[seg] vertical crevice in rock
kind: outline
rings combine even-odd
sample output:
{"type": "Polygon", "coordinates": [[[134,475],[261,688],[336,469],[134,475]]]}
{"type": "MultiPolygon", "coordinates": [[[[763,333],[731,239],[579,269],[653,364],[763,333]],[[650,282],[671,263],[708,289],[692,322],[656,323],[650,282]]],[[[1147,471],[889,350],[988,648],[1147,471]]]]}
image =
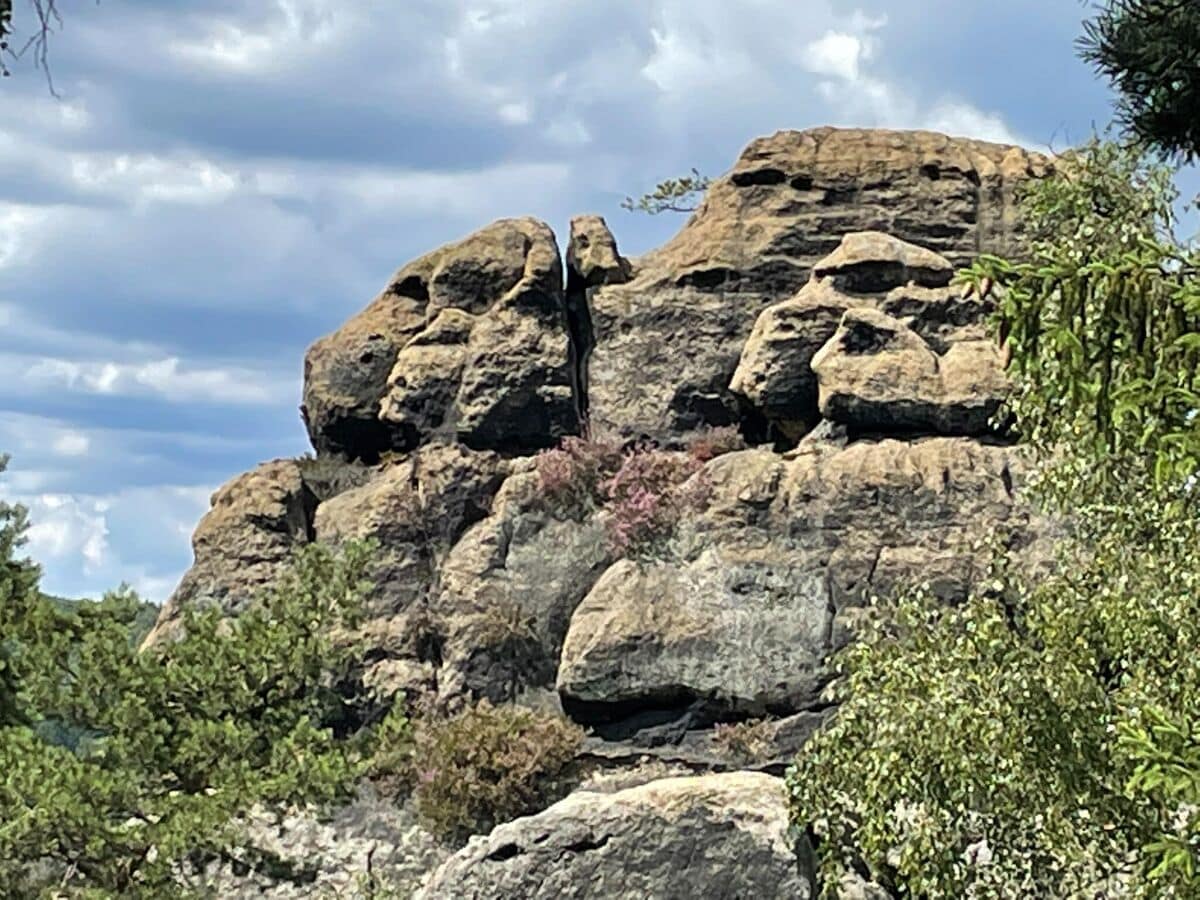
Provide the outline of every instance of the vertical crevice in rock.
{"type": "Polygon", "coordinates": [[[566,256],[565,312],[570,345],[570,362],[572,373],[572,387],[581,432],[586,431],[589,412],[588,361],[595,342],[589,302],[592,292],[607,286],[623,284],[631,278],[632,267],[619,253],[615,240],[602,216],[575,216],[571,221],[566,256]]]}
{"type": "Polygon", "coordinates": [[[571,384],[579,426],[581,433],[586,431],[588,420],[588,390],[587,369],[588,359],[594,344],[594,335],[588,300],[588,287],[583,277],[571,264],[566,269],[565,301],[564,305],[569,345],[569,360],[571,371],[571,384]]]}

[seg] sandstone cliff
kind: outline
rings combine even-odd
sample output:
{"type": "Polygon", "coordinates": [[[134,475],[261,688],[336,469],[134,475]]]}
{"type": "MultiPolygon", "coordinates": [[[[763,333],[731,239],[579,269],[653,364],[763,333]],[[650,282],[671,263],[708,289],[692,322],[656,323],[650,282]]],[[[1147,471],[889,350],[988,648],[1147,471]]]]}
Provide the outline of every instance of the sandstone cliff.
{"type": "Polygon", "coordinates": [[[713,725],[762,717],[772,720],[762,771],[775,773],[828,712],[823,697],[829,653],[850,638],[864,600],[913,579],[928,580],[947,601],[962,596],[983,564],[975,540],[1010,525],[1022,545],[1036,542],[1039,530],[1021,504],[1022,456],[994,419],[1006,389],[1003,361],[983,329],[989,304],[950,284],[955,270],[980,253],[1014,253],[1020,246],[1015,194],[1023,181],[1046,173],[1048,160],[1020,149],[923,133],[825,129],[781,133],[752,142],[674,239],[640,259],[625,259],[602,218],[573,220],[563,259],[551,228],[530,218],[502,220],[402,267],[364,311],[312,346],[306,358],[303,413],[317,458],[272,461],[222,487],[194,534],[195,563],[163,610],[152,641],[167,638],[187,604],[215,604],[235,616],[301,543],[371,537],[381,541],[369,621],[359,637],[369,682],[383,697],[400,690],[451,705],[470,697],[554,704],[592,730],[585,751],[599,765],[637,771],[649,761],[697,776],[632,787],[603,800],[572,798],[471,845],[433,876],[426,897],[621,896],[585,886],[629,884],[630,896],[700,896],[700,886],[728,882],[726,896],[804,896],[809,884],[786,863],[778,785],[772,775],[740,773],[713,749],[713,725]],[[605,539],[605,511],[565,517],[543,503],[533,456],[588,424],[594,433],[681,450],[714,428],[737,428],[746,446],[704,464],[705,503],[687,511],[670,552],[652,560],[623,558],[605,539]],[[692,887],[671,886],[671,858],[702,853],[713,869],[696,868],[692,887]]]}

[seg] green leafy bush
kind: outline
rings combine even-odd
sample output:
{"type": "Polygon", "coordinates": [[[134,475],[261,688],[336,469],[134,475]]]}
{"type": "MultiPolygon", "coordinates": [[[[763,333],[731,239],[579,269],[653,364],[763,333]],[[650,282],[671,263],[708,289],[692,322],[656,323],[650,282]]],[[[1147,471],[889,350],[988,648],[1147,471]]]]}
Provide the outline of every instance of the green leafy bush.
{"type": "Polygon", "coordinates": [[[420,820],[431,831],[448,839],[460,839],[474,833],[483,833],[504,822],[540,810],[565,794],[573,780],[573,762],[582,740],[582,730],[564,719],[513,706],[493,706],[485,700],[446,720],[428,719],[417,724],[415,754],[417,764],[415,797],[420,820]]]}

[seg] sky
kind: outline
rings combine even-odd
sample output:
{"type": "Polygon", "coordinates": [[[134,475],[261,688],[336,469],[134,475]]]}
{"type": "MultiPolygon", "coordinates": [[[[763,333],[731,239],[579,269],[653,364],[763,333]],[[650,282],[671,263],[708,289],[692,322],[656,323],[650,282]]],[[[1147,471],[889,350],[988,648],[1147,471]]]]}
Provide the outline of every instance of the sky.
{"type": "Polygon", "coordinates": [[[833,125],[917,128],[1063,150],[1111,118],[1109,91],[1074,54],[1073,43],[1088,8],[1078,0],[799,0],[106,0],[61,3],[65,20],[50,49],[56,98],[30,63],[17,63],[0,91],[0,450],[13,455],[0,494],[31,509],[30,555],[44,565],[44,590],[67,596],[96,596],[125,581],[156,602],[164,601],[191,560],[190,534],[217,485],[265,460],[309,450],[298,412],[304,350],[368,303],[400,264],[501,217],[532,215],[549,222],[562,241],[572,214],[603,214],[627,256],[647,251],[679,229],[683,219],[630,213],[619,202],[693,168],[719,176],[752,138],[782,129],[833,125]]]}

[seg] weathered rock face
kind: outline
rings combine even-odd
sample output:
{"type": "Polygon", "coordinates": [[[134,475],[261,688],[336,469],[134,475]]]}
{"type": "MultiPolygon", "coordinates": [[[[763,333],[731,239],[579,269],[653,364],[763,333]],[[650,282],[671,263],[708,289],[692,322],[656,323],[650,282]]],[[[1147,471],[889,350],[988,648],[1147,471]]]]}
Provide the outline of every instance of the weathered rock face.
{"type": "Polygon", "coordinates": [[[493,503],[491,515],[471,528],[455,546],[441,567],[441,592],[436,606],[443,618],[443,672],[438,688],[444,700],[466,692],[496,701],[509,700],[526,688],[553,688],[561,647],[575,608],[612,561],[602,526],[593,519],[578,521],[554,518],[540,501],[538,476],[531,466],[524,465],[510,476],[493,503]]]}
{"type": "Polygon", "coordinates": [[[803,870],[786,838],[787,820],[781,780],[767,775],[745,772],[697,777],[669,778],[609,795],[578,792],[537,815],[500,826],[488,837],[476,839],[437,870],[418,897],[430,900],[540,900],[628,897],[661,899],[695,897],[805,900],[813,896],[813,872],[803,870]]]}
{"type": "Polygon", "coordinates": [[[382,451],[411,449],[435,435],[454,437],[473,448],[537,449],[577,429],[563,291],[562,266],[555,237],[547,226],[533,219],[501,220],[460,242],[443,247],[399,269],[382,295],[340,329],[315,343],[305,359],[304,415],[315,449],[373,461],[382,451]]]}
{"type": "Polygon", "coordinates": [[[427,445],[382,470],[372,481],[332,498],[317,509],[314,525],[316,539],[334,545],[350,540],[374,540],[379,544],[368,576],[374,584],[361,641],[372,650],[365,681],[387,697],[399,690],[418,691],[435,685],[443,613],[434,602],[438,593],[439,563],[467,527],[485,515],[505,473],[505,464],[492,452],[469,450],[457,445],[427,445]]]}
{"type": "Polygon", "coordinates": [[[944,257],[875,231],[848,234],[836,250],[814,267],[812,279],[793,297],[764,309],[743,348],[730,388],[787,437],[798,438],[822,417],[864,431],[910,430],[916,432],[983,435],[1008,388],[999,354],[986,338],[985,321],[992,305],[949,285],[954,270],[944,257]]]}
{"type": "Polygon", "coordinates": [[[645,565],[624,561],[608,569],[575,612],[564,645],[556,682],[569,713],[598,727],[654,708],[679,715],[699,702],[707,720],[820,708],[828,654],[847,640],[859,607],[872,595],[932,576],[937,591],[948,599],[961,598],[986,562],[971,543],[1004,527],[1027,528],[1026,514],[1011,492],[1024,466],[1016,450],[961,438],[840,442],[815,436],[786,456],[762,448],[720,456],[705,469],[714,491],[707,510],[684,524],[690,535],[678,558],[645,565]]]}
{"type": "MultiPolygon", "coordinates": [[[[551,230],[533,219],[505,219],[400,268],[380,297],[335,333],[314,343],[306,359],[304,413],[318,459],[271,462],[221,488],[195,534],[196,558],[149,640],[169,637],[183,608],[212,602],[234,616],[278,575],[292,549],[309,541],[378,540],[369,619],[358,634],[368,682],[385,698],[400,690],[443,711],[478,697],[553,707],[592,728],[579,760],[610,793],[582,791],[538,815],[503,826],[450,859],[424,888],[427,897],[808,897],[812,881],[784,843],[781,787],[764,773],[674,779],[666,775],[751,768],[776,774],[826,717],[830,653],[851,640],[869,597],[922,581],[949,603],[964,597],[987,563],[978,539],[1003,534],[1024,564],[1043,560],[1048,527],[1020,501],[1025,458],[992,420],[1007,390],[1002,358],[987,337],[988,302],[953,285],[953,272],[981,252],[1010,254],[1020,248],[1013,194],[1021,181],[1047,172],[1049,161],[1020,149],[921,133],[820,129],[755,140],[672,242],[637,260],[625,260],[603,218],[572,219],[564,266],[551,230]],[[614,508],[555,511],[532,454],[586,425],[627,441],[645,438],[676,451],[709,426],[735,425],[752,448],[720,454],[692,478],[704,503],[681,511],[672,538],[655,558],[619,559],[609,539],[614,508]]],[[[420,841],[412,859],[393,859],[409,883],[438,856],[420,841]]]]}
{"type": "Polygon", "coordinates": [[[959,435],[983,435],[991,430],[990,420],[996,414],[1009,388],[998,347],[989,339],[954,344],[940,357],[917,333],[889,315],[868,309],[847,310],[836,334],[813,358],[810,365],[820,384],[820,412],[826,418],[864,432],[911,431],[959,435]]]}
{"type": "Polygon", "coordinates": [[[216,606],[231,614],[238,613],[278,576],[294,548],[309,541],[311,516],[317,499],[305,481],[301,463],[290,460],[275,460],[235,478],[214,493],[210,509],[197,526],[192,540],[195,562],[161,612],[154,630],[146,639],[150,643],[170,637],[176,629],[183,609],[216,606]]]}
{"type": "Polygon", "coordinates": [[[246,824],[248,842],[265,851],[275,855],[303,875],[298,884],[260,874],[236,875],[228,865],[212,863],[200,879],[206,895],[231,900],[266,898],[270,900],[297,900],[336,896],[361,897],[363,882],[371,879],[395,892],[395,896],[409,897],[425,876],[448,857],[451,850],[419,826],[410,804],[398,805],[380,797],[369,789],[363,789],[353,800],[326,817],[313,810],[290,811],[280,816],[259,809],[246,824]]]}
{"type": "Polygon", "coordinates": [[[634,262],[637,273],[629,283],[600,289],[591,297],[590,310],[596,341],[588,362],[589,406],[593,425],[623,434],[671,442],[700,426],[736,423],[743,417],[729,386],[750,329],[765,307],[793,296],[808,280],[814,266],[850,232],[877,230],[941,254],[955,267],[983,252],[1006,253],[1017,249],[1016,188],[1023,180],[1046,171],[1046,159],[1017,148],[915,132],[818,129],[805,132],[781,132],[750,144],[729,174],[718,180],[685,228],[663,247],[634,262]]]}

